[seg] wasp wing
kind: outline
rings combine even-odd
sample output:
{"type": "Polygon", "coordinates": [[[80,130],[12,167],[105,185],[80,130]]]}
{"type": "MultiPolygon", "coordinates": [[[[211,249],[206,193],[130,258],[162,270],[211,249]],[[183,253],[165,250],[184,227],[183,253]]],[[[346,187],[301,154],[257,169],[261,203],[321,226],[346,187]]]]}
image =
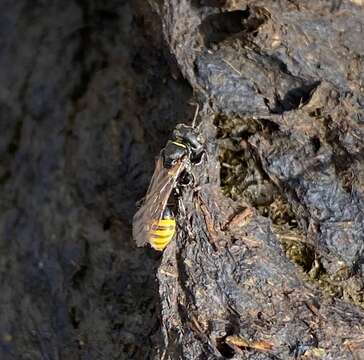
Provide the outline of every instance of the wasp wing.
{"type": "Polygon", "coordinates": [[[144,246],[148,241],[148,234],[150,225],[153,221],[161,219],[171,193],[179,176],[185,167],[186,159],[184,158],[180,159],[176,164],[169,168],[165,168],[163,165],[163,158],[158,158],[155,169],[147,192],[143,204],[133,217],[133,237],[136,242],[137,246],[144,246]]]}

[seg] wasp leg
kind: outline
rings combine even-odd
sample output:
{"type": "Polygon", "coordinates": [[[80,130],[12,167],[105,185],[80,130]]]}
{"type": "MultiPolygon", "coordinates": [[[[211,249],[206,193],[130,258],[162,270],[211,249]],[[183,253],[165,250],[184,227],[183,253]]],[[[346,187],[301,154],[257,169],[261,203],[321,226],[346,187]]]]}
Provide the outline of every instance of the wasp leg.
{"type": "Polygon", "coordinates": [[[181,198],[178,198],[178,204],[179,210],[183,218],[184,217],[187,215],[187,214],[184,204],[181,198]]]}
{"type": "Polygon", "coordinates": [[[178,201],[178,205],[182,220],[183,219],[185,219],[185,228],[187,231],[188,237],[191,239],[195,239],[195,236],[192,229],[191,224],[191,214],[187,214],[187,212],[183,202],[181,198],[179,198],[178,201]]]}

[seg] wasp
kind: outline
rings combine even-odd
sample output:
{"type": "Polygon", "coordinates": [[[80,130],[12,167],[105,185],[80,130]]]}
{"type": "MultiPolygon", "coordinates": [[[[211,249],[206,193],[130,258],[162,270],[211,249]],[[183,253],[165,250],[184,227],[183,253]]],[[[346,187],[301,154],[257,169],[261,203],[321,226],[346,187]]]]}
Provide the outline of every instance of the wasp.
{"type": "Polygon", "coordinates": [[[133,237],[136,242],[137,246],[143,246],[148,243],[156,250],[163,251],[170,242],[175,234],[176,230],[176,222],[172,207],[169,202],[172,192],[177,186],[182,174],[190,169],[192,163],[197,163],[201,158],[203,151],[203,141],[194,127],[183,124],[178,124],[174,130],[171,138],[161,152],[158,157],[153,175],[142,205],[133,217],[133,237]]]}

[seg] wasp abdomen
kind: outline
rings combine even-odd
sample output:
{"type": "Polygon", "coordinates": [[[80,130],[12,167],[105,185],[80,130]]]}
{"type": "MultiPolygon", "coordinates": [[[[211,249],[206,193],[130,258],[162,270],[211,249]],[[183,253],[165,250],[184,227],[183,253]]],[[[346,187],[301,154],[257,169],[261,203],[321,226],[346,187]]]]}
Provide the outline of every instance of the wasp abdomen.
{"type": "Polygon", "coordinates": [[[172,239],[175,233],[176,225],[176,221],[172,217],[167,219],[161,219],[152,223],[149,233],[149,243],[154,249],[159,251],[163,251],[168,244],[172,239]]]}

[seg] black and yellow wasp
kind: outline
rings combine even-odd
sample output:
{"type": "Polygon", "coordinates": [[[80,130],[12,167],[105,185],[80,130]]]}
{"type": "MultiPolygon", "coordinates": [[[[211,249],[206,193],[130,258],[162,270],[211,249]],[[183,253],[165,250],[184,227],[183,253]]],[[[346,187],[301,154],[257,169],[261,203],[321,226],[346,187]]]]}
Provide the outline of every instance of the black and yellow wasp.
{"type": "Polygon", "coordinates": [[[133,217],[133,237],[136,242],[137,246],[143,246],[148,243],[156,250],[163,251],[172,239],[176,230],[176,220],[172,208],[169,204],[169,200],[173,189],[177,186],[183,172],[187,172],[193,162],[197,162],[201,158],[203,150],[202,140],[196,130],[191,126],[180,124],[175,128],[172,136],[158,157],[153,175],[142,205],[133,217]]]}

